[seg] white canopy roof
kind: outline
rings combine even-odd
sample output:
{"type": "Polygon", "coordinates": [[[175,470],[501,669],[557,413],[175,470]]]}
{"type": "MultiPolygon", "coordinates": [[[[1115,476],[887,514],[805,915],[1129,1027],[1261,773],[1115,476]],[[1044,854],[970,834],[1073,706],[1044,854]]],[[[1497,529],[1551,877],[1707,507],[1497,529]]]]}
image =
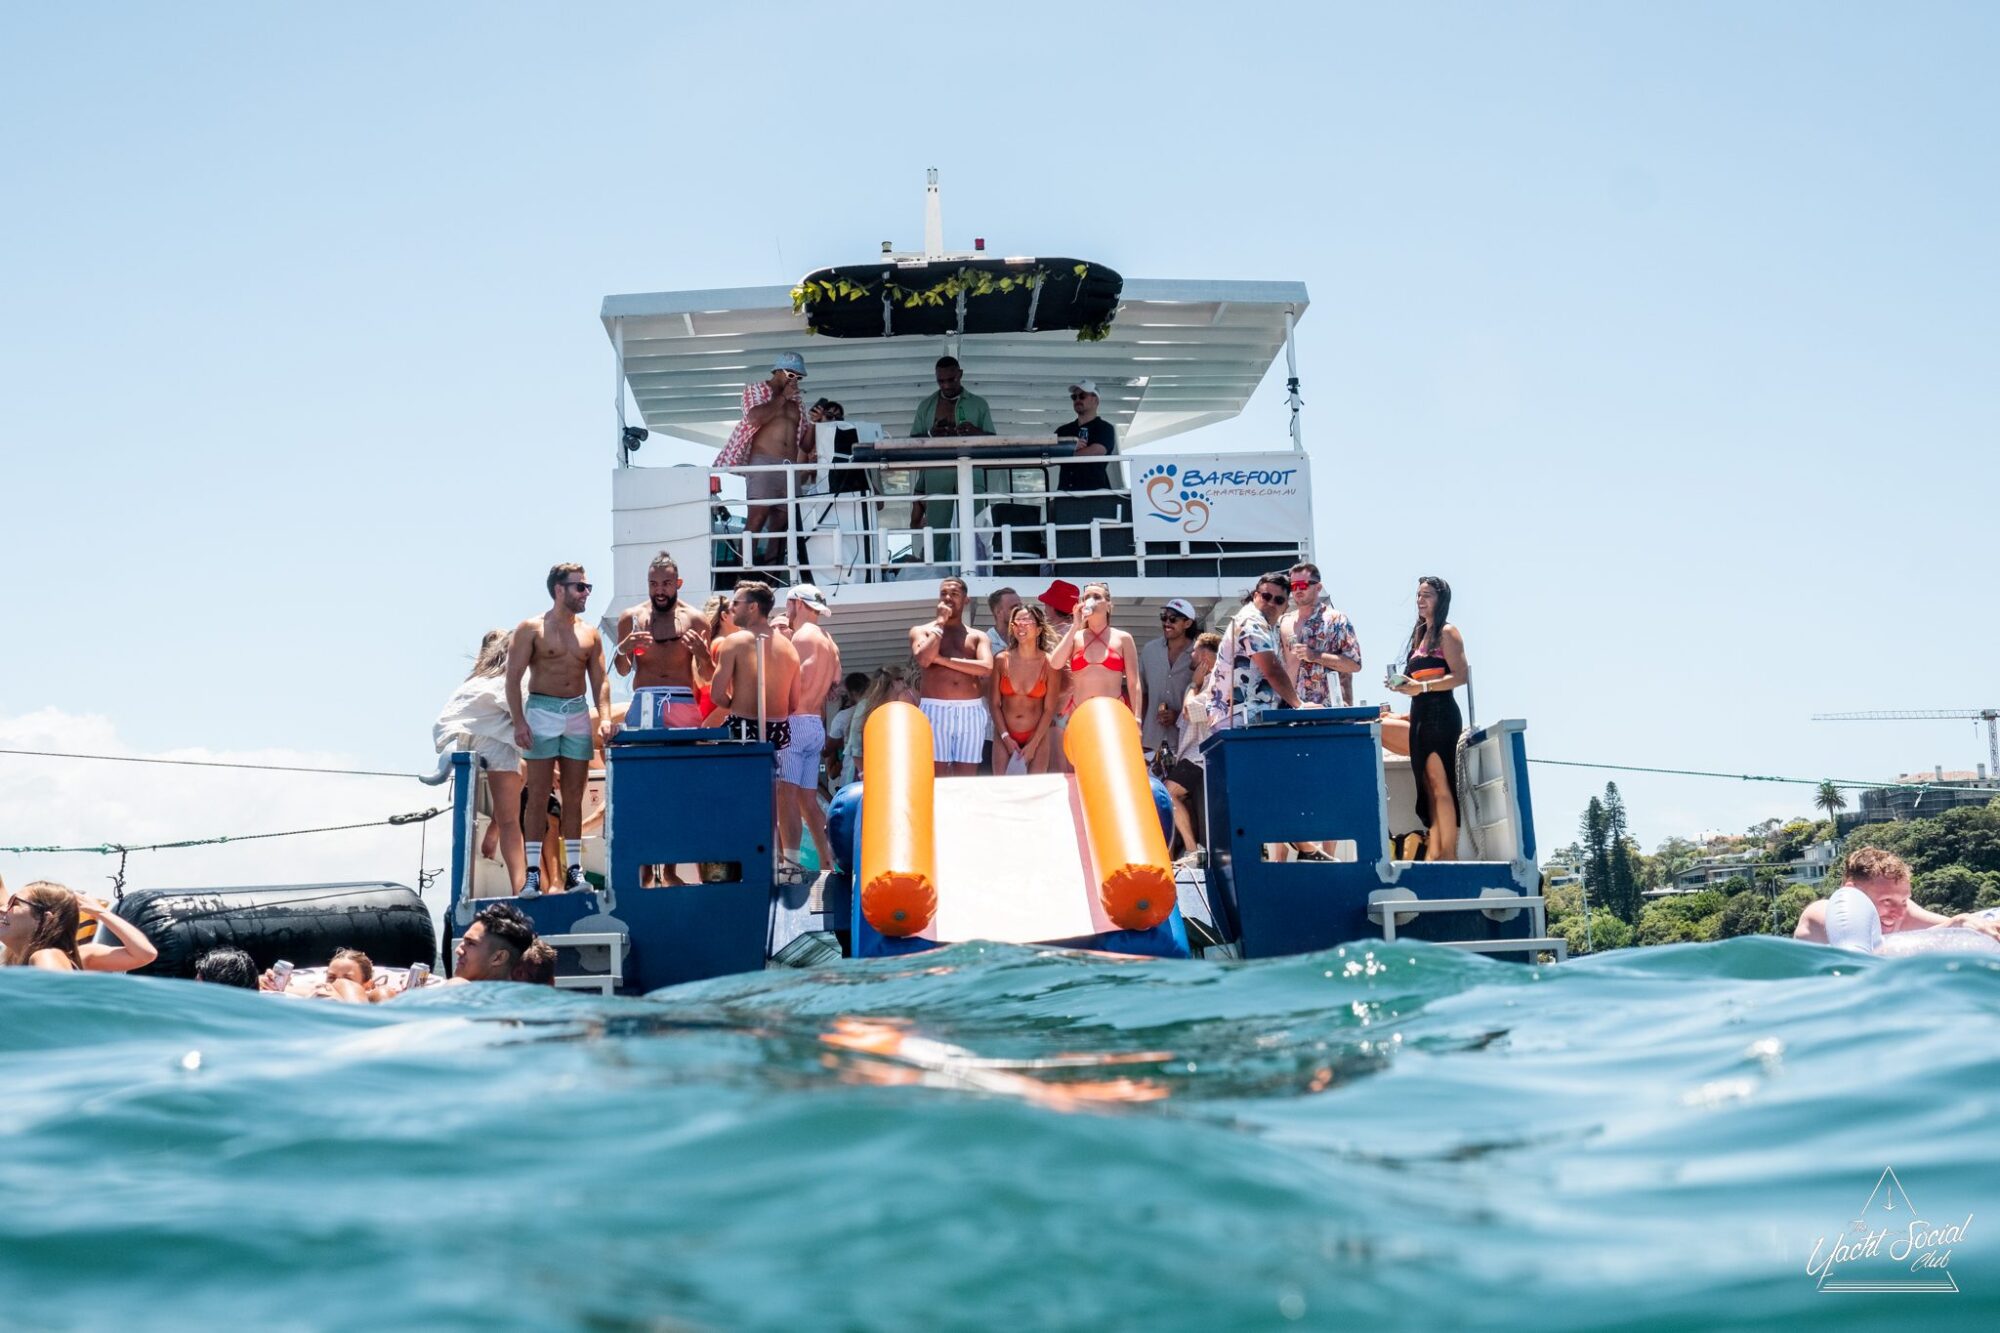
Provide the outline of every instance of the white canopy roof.
{"type": "Polygon", "coordinates": [[[740,418],[742,386],[769,375],[773,353],[795,350],[807,359],[806,402],[825,396],[841,402],[849,419],[881,421],[892,433],[906,429],[920,400],[935,390],[934,361],[951,350],[963,361],[966,388],[988,400],[1000,434],[1046,434],[1072,418],[1065,390],[1082,377],[1099,386],[1101,415],[1116,425],[1124,449],[1237,416],[1284,347],[1286,313],[1302,318],[1309,300],[1303,283],[1127,279],[1108,339],[1081,343],[1071,331],[966,335],[962,339],[903,336],[886,339],[845,339],[808,335],[804,315],[793,313],[789,287],[766,287],[609,296],[601,316],[614,342],[622,332],[623,369],[647,428],[667,435],[720,446],[740,418]]]}

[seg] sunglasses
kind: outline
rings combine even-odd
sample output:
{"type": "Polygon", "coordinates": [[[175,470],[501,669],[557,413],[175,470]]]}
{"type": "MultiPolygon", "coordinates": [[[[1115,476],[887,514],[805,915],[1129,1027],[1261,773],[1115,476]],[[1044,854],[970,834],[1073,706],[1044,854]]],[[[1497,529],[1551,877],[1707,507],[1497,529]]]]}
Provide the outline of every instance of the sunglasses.
{"type": "Polygon", "coordinates": [[[1072,392],[1069,396],[1074,400],[1080,400],[1094,395],[1082,392],[1072,392]]]}
{"type": "Polygon", "coordinates": [[[1159,619],[1164,623],[1178,620],[1187,619],[1187,617],[1182,616],[1175,612],[1169,611],[1164,611],[1160,613],[1159,619]]]}
{"type": "Polygon", "coordinates": [[[1293,591],[1303,591],[1315,585],[1319,580],[1293,580],[1290,585],[1293,591]]]}
{"type": "Polygon", "coordinates": [[[1275,604],[1281,604],[1287,599],[1283,593],[1270,593],[1259,590],[1255,595],[1257,601],[1275,604]]]}
{"type": "Polygon", "coordinates": [[[587,594],[593,590],[594,585],[587,582],[566,581],[562,586],[579,590],[587,594]]]}

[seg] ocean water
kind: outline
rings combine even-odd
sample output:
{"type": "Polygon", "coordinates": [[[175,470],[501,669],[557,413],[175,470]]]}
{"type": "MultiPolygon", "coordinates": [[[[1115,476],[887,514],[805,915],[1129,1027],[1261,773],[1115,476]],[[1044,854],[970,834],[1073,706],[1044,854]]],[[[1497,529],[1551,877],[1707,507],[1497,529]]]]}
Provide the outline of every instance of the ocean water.
{"type": "Polygon", "coordinates": [[[1770,938],[1633,951],[1538,970],[1413,943],[1246,964],[1136,962],[977,944],[910,959],[744,976],[615,1001],[508,986],[453,988],[357,1009],[149,979],[0,972],[0,1323],[11,1328],[938,1328],[1577,1327],[2000,1327],[2000,957],[1859,958],[1770,938]],[[1973,1219],[1943,1259],[1956,1293],[1823,1292],[1809,1270],[1817,1243],[1856,1233],[1889,1170],[1909,1204],[1938,1225],[1973,1219]]]}

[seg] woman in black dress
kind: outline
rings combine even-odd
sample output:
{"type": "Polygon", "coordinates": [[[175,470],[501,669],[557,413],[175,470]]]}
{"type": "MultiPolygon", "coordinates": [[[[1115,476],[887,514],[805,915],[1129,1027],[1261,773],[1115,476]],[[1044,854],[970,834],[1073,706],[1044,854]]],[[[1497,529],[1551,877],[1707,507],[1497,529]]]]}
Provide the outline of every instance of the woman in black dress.
{"type": "Polygon", "coordinates": [[[1400,681],[1388,687],[1413,699],[1408,717],[1392,716],[1385,704],[1381,723],[1382,741],[1386,750],[1411,757],[1418,816],[1427,828],[1426,860],[1456,860],[1459,826],[1455,781],[1457,745],[1464,725],[1453,691],[1469,677],[1462,636],[1457,628],[1447,622],[1451,597],[1450,587],[1441,577],[1420,577],[1417,592],[1417,620],[1409,639],[1400,681]]]}

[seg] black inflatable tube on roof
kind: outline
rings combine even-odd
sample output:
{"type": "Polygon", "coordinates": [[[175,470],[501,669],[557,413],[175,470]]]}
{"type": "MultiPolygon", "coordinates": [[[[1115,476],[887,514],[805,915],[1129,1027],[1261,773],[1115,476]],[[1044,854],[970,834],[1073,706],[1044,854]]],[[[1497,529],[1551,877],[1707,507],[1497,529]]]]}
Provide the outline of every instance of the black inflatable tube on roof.
{"type": "Polygon", "coordinates": [[[147,934],[159,951],[159,959],[141,971],[146,975],[192,977],[196,961],[212,947],[240,947],[263,969],[283,958],[301,967],[323,966],[340,947],[360,949],[377,965],[404,967],[416,962],[436,963],[437,939],[431,913],[418,894],[407,886],[386,881],[308,885],[154,889],[127,893],[117,906],[118,913],[147,934]]]}

